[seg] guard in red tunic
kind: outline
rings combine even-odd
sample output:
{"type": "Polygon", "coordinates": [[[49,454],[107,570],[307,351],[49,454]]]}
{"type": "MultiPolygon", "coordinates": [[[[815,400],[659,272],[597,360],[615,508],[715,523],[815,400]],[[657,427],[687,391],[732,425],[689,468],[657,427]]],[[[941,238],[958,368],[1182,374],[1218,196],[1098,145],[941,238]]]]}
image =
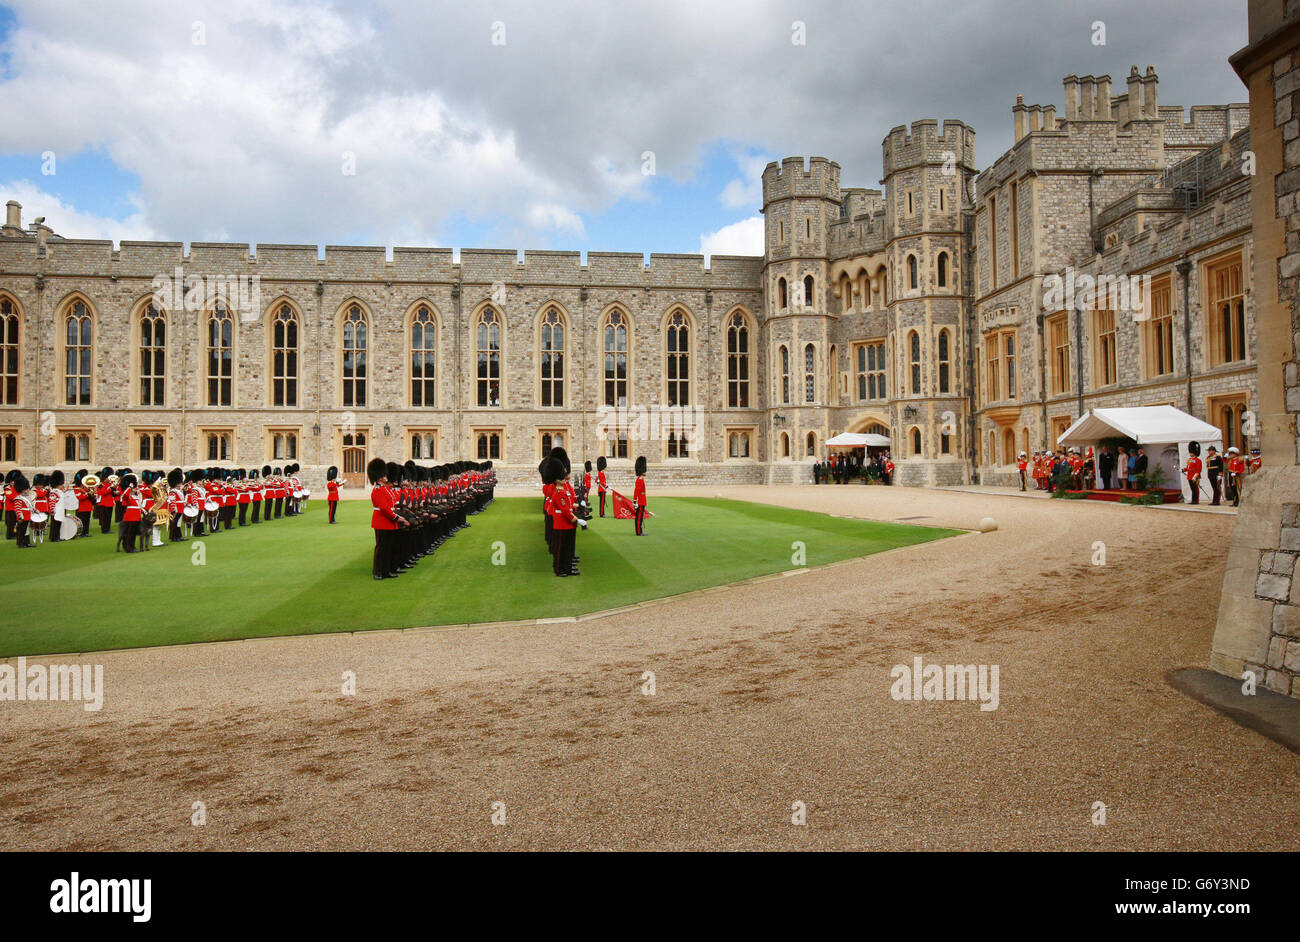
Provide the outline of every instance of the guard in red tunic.
{"type": "Polygon", "coordinates": [[[81,469],[74,476],[74,484],[73,491],[77,501],[77,516],[80,522],[80,537],[87,537],[91,535],[90,521],[94,508],[94,500],[93,489],[86,483],[87,479],[98,480],[85,469],[81,469]]]}
{"type": "Polygon", "coordinates": [[[1017,462],[1017,466],[1020,480],[1020,490],[1024,493],[1027,489],[1027,478],[1028,462],[1026,452],[1020,452],[1017,462]]]}
{"type": "Polygon", "coordinates": [[[1188,458],[1186,464],[1182,470],[1188,481],[1191,491],[1191,504],[1199,504],[1200,483],[1203,467],[1200,455],[1201,448],[1199,442],[1193,441],[1188,443],[1188,458]]]}
{"type": "Polygon", "coordinates": [[[1242,486],[1242,480],[1245,470],[1245,463],[1241,456],[1238,448],[1234,446],[1228,449],[1228,472],[1227,476],[1228,488],[1227,496],[1233,501],[1233,506],[1236,507],[1240,505],[1242,486]]]}
{"type": "Polygon", "coordinates": [[[605,517],[607,486],[607,480],[605,470],[607,466],[607,461],[604,455],[598,457],[597,462],[597,483],[599,498],[599,517],[605,517]]]}
{"type": "Polygon", "coordinates": [[[579,576],[574,557],[576,527],[586,527],[586,522],[576,517],[572,496],[565,480],[566,471],[563,461],[557,457],[551,457],[546,464],[545,478],[552,484],[552,510],[554,541],[556,549],[554,560],[554,572],[558,577],[579,576]]]}
{"type": "Polygon", "coordinates": [[[137,489],[137,480],[135,474],[127,473],[122,475],[119,482],[122,488],[121,501],[123,512],[122,521],[119,525],[119,532],[116,550],[124,550],[128,553],[135,553],[143,511],[143,499],[137,489]]]}
{"type": "Polygon", "coordinates": [[[329,510],[328,515],[328,523],[333,525],[336,521],[336,509],[339,498],[340,487],[346,483],[346,479],[338,479],[338,467],[330,466],[327,472],[327,485],[329,510]]]}
{"type": "Polygon", "coordinates": [[[20,471],[15,470],[11,472],[12,478],[10,482],[14,491],[14,506],[16,546],[20,548],[32,548],[30,531],[32,514],[34,509],[34,500],[31,490],[32,485],[20,471]]]}
{"type": "Polygon", "coordinates": [[[388,465],[383,459],[374,458],[367,465],[367,477],[372,486],[371,499],[373,508],[371,525],[375,533],[375,545],[372,568],[372,576],[375,581],[397,576],[393,564],[393,546],[400,520],[394,508],[395,498],[388,484],[388,465]]]}
{"type": "Polygon", "coordinates": [[[634,487],[635,522],[637,536],[643,535],[643,529],[647,503],[645,482],[644,478],[647,468],[646,457],[638,456],[635,463],[636,480],[634,487]]]}
{"type": "Polygon", "coordinates": [[[16,469],[12,469],[6,474],[3,498],[3,508],[5,520],[5,540],[14,539],[16,534],[17,514],[17,501],[19,492],[14,483],[17,478],[21,477],[21,473],[16,469]]]}
{"type": "Polygon", "coordinates": [[[113,485],[116,479],[111,468],[105,467],[100,473],[98,483],[95,490],[96,496],[96,511],[99,519],[101,530],[101,536],[109,533],[112,525],[115,500],[113,492],[113,485]]]}

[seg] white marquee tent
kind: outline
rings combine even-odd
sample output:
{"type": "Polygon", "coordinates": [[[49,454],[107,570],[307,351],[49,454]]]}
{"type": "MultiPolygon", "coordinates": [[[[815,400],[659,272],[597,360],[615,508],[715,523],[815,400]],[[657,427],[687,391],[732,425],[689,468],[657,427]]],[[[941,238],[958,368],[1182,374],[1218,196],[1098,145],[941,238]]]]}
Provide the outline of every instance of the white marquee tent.
{"type": "Polygon", "coordinates": [[[873,433],[854,433],[844,432],[829,439],[824,443],[828,447],[889,447],[890,439],[886,436],[873,433]]]}
{"type": "MultiPolygon", "coordinates": [[[[1088,411],[1057,439],[1059,445],[1078,447],[1094,446],[1107,438],[1128,437],[1143,447],[1149,457],[1149,467],[1159,465],[1164,468],[1166,487],[1179,481],[1185,502],[1190,500],[1190,486],[1180,470],[1185,466],[1188,455],[1187,444],[1194,441],[1200,443],[1203,461],[1207,447],[1213,445],[1222,452],[1221,433],[1219,429],[1172,406],[1150,406],[1125,408],[1101,408],[1088,411]]],[[[1207,474],[1201,480],[1202,496],[1208,498],[1212,495],[1207,474]]]]}

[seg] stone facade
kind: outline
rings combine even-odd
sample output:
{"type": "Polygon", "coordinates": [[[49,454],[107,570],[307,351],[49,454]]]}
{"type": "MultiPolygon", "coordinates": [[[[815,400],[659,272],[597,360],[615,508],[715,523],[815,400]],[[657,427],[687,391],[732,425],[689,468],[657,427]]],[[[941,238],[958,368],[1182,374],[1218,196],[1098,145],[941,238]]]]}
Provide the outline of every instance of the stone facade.
{"type": "MultiPolygon", "coordinates": [[[[772,162],[763,172],[764,256],[703,258],[699,256],[550,252],[315,246],[101,242],[59,237],[42,224],[24,228],[14,203],[0,239],[0,316],[11,317],[13,377],[0,376],[0,467],[228,465],[242,467],[296,460],[313,482],[333,463],[355,480],[368,456],[429,461],[492,457],[503,481],[532,483],[543,446],[561,439],[576,459],[609,455],[616,481],[645,453],[659,483],[806,483],[827,439],[845,430],[889,435],[900,484],[939,486],[1010,478],[1007,432],[1027,451],[1045,444],[1054,424],[1077,415],[1074,389],[1051,392],[1043,350],[1043,279],[1069,265],[1100,272],[1164,273],[1189,260],[1193,412],[1216,422],[1225,405],[1255,410],[1253,297],[1245,294],[1246,349],[1239,360],[1209,364],[1203,317],[1206,271],[1234,252],[1250,265],[1249,181],[1226,172],[1248,144],[1243,106],[1158,107],[1155,72],[1133,73],[1127,96],[1110,97],[1107,78],[1066,79],[1066,111],[1017,104],[1017,142],[991,168],[977,174],[974,130],[960,121],[922,120],[892,129],[882,142],[884,189],[841,187],[839,165],[821,156],[772,162]],[[190,303],[178,295],[157,313],[166,341],[148,352],[161,372],[157,399],[146,396],[146,315],[159,280],[227,286],[190,303]],[[1008,332],[1015,336],[1015,395],[988,395],[987,347],[1008,332]],[[232,310],[227,347],[213,313],[220,296],[232,310]],[[289,398],[276,365],[291,353],[295,394],[289,398]],[[1173,201],[1188,176],[1199,186],[1196,206],[1173,201]],[[87,363],[68,327],[75,316],[84,316],[87,363]],[[686,447],[659,420],[690,425],[686,447]],[[254,282],[259,290],[244,306],[233,288],[254,282]],[[276,343],[290,322],[293,344],[276,343]]],[[[1084,366],[1086,406],[1169,402],[1186,408],[1187,348],[1175,342],[1168,373],[1144,375],[1142,330],[1132,319],[1118,318],[1116,381],[1101,385],[1084,366]]],[[[1171,303],[1181,304],[1183,282],[1170,280],[1171,303]]]]}
{"type": "Polygon", "coordinates": [[[1017,453],[1055,448],[1058,436],[1086,410],[1101,407],[1171,404],[1221,428],[1226,445],[1255,446],[1258,407],[1254,293],[1250,290],[1251,234],[1248,109],[1243,105],[1180,107],[1158,105],[1158,77],[1149,65],[1145,74],[1132,67],[1124,94],[1111,96],[1109,76],[1066,76],[1064,116],[1057,118],[1054,105],[1014,106],[1015,145],[977,179],[979,199],[973,226],[977,282],[974,320],[977,399],[974,465],[982,482],[1012,484],[1017,453]],[[1100,297],[1081,313],[1061,286],[1115,282],[1121,277],[1137,291],[1100,297]],[[1240,335],[1223,341],[1221,301],[1234,306],[1227,329],[1236,328],[1236,303],[1241,304],[1240,335]],[[1240,287],[1235,294],[1220,298],[1225,280],[1240,287]]]}
{"type": "Polygon", "coordinates": [[[1258,297],[1259,398],[1264,467],[1250,480],[1232,537],[1210,662],[1212,669],[1239,679],[1249,671],[1263,688],[1300,698],[1300,482],[1300,102],[1300,4],[1292,0],[1251,0],[1249,7],[1249,45],[1231,57],[1232,64],[1249,89],[1253,149],[1257,163],[1250,193],[1255,247],[1253,281],[1258,297]]]}

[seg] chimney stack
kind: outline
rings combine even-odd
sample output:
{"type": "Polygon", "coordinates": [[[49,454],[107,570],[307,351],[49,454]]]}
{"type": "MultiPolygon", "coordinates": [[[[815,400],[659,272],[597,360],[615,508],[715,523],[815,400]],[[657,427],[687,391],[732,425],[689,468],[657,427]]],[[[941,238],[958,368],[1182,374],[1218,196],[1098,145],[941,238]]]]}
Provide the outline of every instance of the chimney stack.
{"type": "Polygon", "coordinates": [[[1065,112],[1064,117],[1066,121],[1077,120],[1079,116],[1079,78],[1072,74],[1065,77],[1063,81],[1065,97],[1065,112]]]}
{"type": "Polygon", "coordinates": [[[1139,119],[1142,115],[1141,77],[1137,66],[1133,65],[1126,80],[1128,100],[1127,105],[1127,117],[1130,122],[1139,119]]]}
{"type": "Polygon", "coordinates": [[[1014,135],[1013,140],[1018,141],[1025,136],[1026,130],[1026,107],[1023,100],[1023,95],[1018,94],[1016,103],[1013,107],[1013,127],[1014,135]]]}
{"type": "Polygon", "coordinates": [[[1095,81],[1093,75],[1079,77],[1079,119],[1088,120],[1095,117],[1094,109],[1095,101],[1095,81]]]}
{"type": "Polygon", "coordinates": [[[1111,79],[1109,75],[1103,75],[1096,79],[1095,117],[1102,120],[1108,120],[1112,119],[1111,104],[1111,79]]]}
{"type": "Polygon", "coordinates": [[[1157,89],[1158,79],[1153,65],[1149,64],[1145,74],[1141,80],[1143,88],[1143,113],[1146,118],[1159,118],[1157,89]]]}
{"type": "Polygon", "coordinates": [[[1033,133],[1041,130],[1041,116],[1042,110],[1040,104],[1030,105],[1028,111],[1028,132],[1033,133]]]}
{"type": "Polygon", "coordinates": [[[1042,125],[1044,130],[1051,131],[1056,131],[1056,121],[1055,106],[1051,104],[1042,107],[1042,125]]]}
{"type": "Polygon", "coordinates": [[[21,204],[14,200],[9,200],[6,205],[6,220],[5,227],[11,229],[16,229],[21,230],[21,204]]]}

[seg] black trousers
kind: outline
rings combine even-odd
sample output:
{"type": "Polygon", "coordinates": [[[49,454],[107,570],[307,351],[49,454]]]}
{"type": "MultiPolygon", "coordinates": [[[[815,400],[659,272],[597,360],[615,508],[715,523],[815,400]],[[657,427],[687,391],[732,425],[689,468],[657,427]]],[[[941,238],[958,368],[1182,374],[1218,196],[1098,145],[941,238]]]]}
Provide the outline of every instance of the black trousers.
{"type": "Polygon", "coordinates": [[[603,518],[605,516],[606,504],[606,492],[602,489],[599,493],[599,501],[600,507],[599,512],[599,516],[603,518]]]}
{"type": "Polygon", "coordinates": [[[229,530],[233,527],[236,510],[235,505],[231,505],[222,507],[221,514],[224,520],[224,529],[229,530]]]}
{"type": "Polygon", "coordinates": [[[91,511],[78,511],[77,516],[81,524],[80,535],[84,537],[91,535],[91,522],[90,524],[91,515],[91,511]]]}
{"type": "Polygon", "coordinates": [[[252,504],[252,523],[255,524],[259,522],[262,501],[254,501],[252,504]]]}
{"type": "Polygon", "coordinates": [[[110,532],[113,519],[113,506],[99,506],[96,511],[98,515],[102,534],[106,535],[110,532]]]}
{"type": "Polygon", "coordinates": [[[1200,488],[1200,478],[1192,480],[1190,478],[1188,482],[1191,492],[1191,504],[1199,504],[1200,488]]]}
{"type": "Polygon", "coordinates": [[[1216,506],[1220,504],[1221,500],[1221,489],[1220,476],[1213,473],[1210,477],[1210,482],[1213,494],[1212,505],[1216,506]]]}
{"type": "Polygon", "coordinates": [[[394,538],[398,531],[375,529],[375,546],[373,558],[372,575],[383,576],[392,575],[394,570],[392,558],[393,554],[394,538]]]}
{"type": "Polygon", "coordinates": [[[247,521],[248,503],[238,503],[238,522],[240,527],[247,526],[247,521]]]}
{"type": "Polygon", "coordinates": [[[135,552],[137,540],[140,534],[140,525],[139,521],[131,521],[129,522],[124,520],[119,525],[119,542],[125,552],[130,553],[135,552]]]}
{"type": "Polygon", "coordinates": [[[282,518],[284,500],[283,498],[277,498],[275,501],[275,518],[282,518]]]}
{"type": "Polygon", "coordinates": [[[643,528],[646,511],[645,506],[638,505],[635,510],[635,523],[637,535],[643,535],[643,528]]]}
{"type": "Polygon", "coordinates": [[[17,547],[31,547],[30,529],[30,525],[29,521],[23,520],[16,520],[15,531],[17,547]]]}
{"type": "Polygon", "coordinates": [[[16,532],[17,516],[15,511],[11,510],[7,510],[4,515],[5,517],[5,540],[15,539],[16,532]]]}
{"type": "Polygon", "coordinates": [[[330,523],[334,523],[336,516],[337,501],[332,500],[328,502],[329,508],[329,516],[328,518],[330,523]]]}
{"type": "Polygon", "coordinates": [[[557,575],[569,573],[573,566],[573,558],[574,554],[576,529],[558,529],[554,530],[556,550],[554,564],[554,570],[557,575]]]}
{"type": "Polygon", "coordinates": [[[170,542],[180,542],[182,539],[182,515],[178,513],[172,515],[169,521],[168,532],[168,537],[170,542]]]}

